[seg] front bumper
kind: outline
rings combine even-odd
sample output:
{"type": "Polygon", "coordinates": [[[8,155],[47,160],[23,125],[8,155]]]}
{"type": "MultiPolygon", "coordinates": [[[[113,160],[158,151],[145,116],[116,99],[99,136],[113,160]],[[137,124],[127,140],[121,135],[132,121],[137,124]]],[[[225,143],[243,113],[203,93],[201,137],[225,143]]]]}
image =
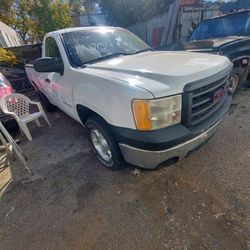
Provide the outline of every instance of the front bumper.
{"type": "Polygon", "coordinates": [[[222,120],[221,118],[217,123],[207,130],[194,138],[180,144],[176,146],[169,148],[165,150],[155,151],[145,150],[137,148],[124,144],[120,143],[119,145],[124,158],[130,164],[142,167],[146,169],[155,169],[159,165],[167,160],[175,158],[180,159],[184,158],[192,151],[198,147],[211,137],[214,134],[222,120]]]}

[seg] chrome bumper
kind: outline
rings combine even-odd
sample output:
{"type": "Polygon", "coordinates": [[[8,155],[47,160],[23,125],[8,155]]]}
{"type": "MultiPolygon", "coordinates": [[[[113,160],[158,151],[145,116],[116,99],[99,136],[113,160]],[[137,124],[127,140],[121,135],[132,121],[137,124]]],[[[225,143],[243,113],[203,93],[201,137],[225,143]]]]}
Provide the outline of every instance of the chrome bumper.
{"type": "Polygon", "coordinates": [[[207,130],[198,136],[190,140],[171,148],[165,150],[157,151],[151,151],[135,148],[125,144],[119,144],[122,153],[125,160],[130,164],[142,167],[146,169],[154,169],[160,164],[167,160],[178,157],[176,158],[180,159],[185,158],[187,154],[196,148],[210,138],[214,134],[217,129],[218,125],[221,123],[222,119],[217,123],[207,130]]]}

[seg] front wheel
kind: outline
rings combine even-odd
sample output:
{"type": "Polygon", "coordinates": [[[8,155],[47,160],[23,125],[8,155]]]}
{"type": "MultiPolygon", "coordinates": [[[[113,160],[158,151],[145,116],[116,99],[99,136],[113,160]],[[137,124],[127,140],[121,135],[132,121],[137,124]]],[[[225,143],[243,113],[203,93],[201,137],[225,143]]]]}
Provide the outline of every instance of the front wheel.
{"type": "Polygon", "coordinates": [[[230,81],[230,88],[232,89],[232,93],[234,93],[238,90],[240,82],[240,75],[236,74],[235,74],[231,76],[230,81]]]}
{"type": "Polygon", "coordinates": [[[232,91],[232,93],[236,93],[238,90],[241,84],[243,79],[242,78],[242,73],[239,68],[234,68],[232,72],[232,74],[230,80],[230,87],[232,91]]]}
{"type": "Polygon", "coordinates": [[[116,170],[120,169],[123,163],[123,159],[117,142],[115,138],[110,130],[108,126],[100,117],[96,116],[91,116],[87,121],[85,125],[87,129],[88,138],[92,145],[95,154],[98,160],[106,167],[112,170],[116,170]]]}

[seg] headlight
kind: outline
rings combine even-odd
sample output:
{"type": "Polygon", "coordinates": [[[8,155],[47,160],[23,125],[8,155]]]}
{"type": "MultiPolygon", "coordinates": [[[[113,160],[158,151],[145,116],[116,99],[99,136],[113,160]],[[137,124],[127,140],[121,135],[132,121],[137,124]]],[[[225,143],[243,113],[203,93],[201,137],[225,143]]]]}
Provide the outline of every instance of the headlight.
{"type": "Polygon", "coordinates": [[[133,112],[136,124],[137,130],[153,130],[158,129],[172,125],[177,124],[181,122],[181,95],[174,96],[168,97],[167,98],[148,100],[134,100],[132,104],[133,108],[133,112]]]}

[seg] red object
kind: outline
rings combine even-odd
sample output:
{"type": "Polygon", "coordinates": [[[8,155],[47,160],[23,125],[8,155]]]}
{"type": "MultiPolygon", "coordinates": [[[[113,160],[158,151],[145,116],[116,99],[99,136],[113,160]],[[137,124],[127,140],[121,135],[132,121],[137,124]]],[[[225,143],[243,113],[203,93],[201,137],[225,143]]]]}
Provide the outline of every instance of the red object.
{"type": "Polygon", "coordinates": [[[227,87],[223,87],[225,88],[219,89],[219,90],[215,92],[213,99],[214,104],[215,103],[217,103],[225,96],[227,89],[227,87]]]}
{"type": "Polygon", "coordinates": [[[14,91],[11,85],[7,79],[6,79],[2,73],[0,73],[0,98],[1,98],[6,95],[13,93],[14,91]]]}
{"type": "Polygon", "coordinates": [[[199,0],[180,0],[180,6],[197,6],[201,5],[201,1],[199,0]]]}
{"type": "Polygon", "coordinates": [[[240,59],[234,62],[234,66],[236,67],[247,68],[249,63],[249,59],[247,58],[243,58],[241,59],[240,59]]]}
{"type": "Polygon", "coordinates": [[[249,61],[249,59],[248,58],[244,58],[240,60],[242,61],[240,63],[242,68],[244,68],[248,67],[249,61]]]}
{"type": "Polygon", "coordinates": [[[154,28],[153,31],[153,47],[157,47],[160,46],[162,37],[164,31],[164,27],[159,27],[161,28],[154,28]]]}

